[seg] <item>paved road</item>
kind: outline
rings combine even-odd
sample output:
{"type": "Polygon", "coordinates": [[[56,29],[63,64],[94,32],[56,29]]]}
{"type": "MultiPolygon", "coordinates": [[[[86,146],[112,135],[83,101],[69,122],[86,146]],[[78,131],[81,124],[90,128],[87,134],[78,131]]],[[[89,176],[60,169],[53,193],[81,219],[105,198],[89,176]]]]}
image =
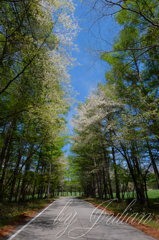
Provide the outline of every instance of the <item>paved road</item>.
{"type": "Polygon", "coordinates": [[[27,225],[23,225],[23,230],[21,231],[22,225],[13,233],[2,239],[15,240],[66,240],[74,239],[87,240],[105,240],[103,239],[112,240],[155,240],[141,231],[127,224],[109,224],[112,220],[108,214],[101,215],[102,211],[96,208],[91,204],[78,199],[75,197],[62,197],[57,200],[44,211],[33,220],[27,225]],[[19,233],[17,232],[19,229],[19,233]]]}

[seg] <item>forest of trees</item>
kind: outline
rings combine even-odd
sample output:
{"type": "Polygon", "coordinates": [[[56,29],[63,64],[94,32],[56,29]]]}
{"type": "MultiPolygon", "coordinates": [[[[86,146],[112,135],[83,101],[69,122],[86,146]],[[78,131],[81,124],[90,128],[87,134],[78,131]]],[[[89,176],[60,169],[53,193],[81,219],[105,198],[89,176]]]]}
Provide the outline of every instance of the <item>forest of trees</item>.
{"type": "Polygon", "coordinates": [[[0,4],[0,105],[0,200],[7,199],[11,201],[25,200],[26,196],[30,195],[33,199],[36,195],[40,196],[47,191],[49,171],[50,167],[52,168],[50,192],[52,192],[60,183],[64,173],[64,167],[66,164],[64,153],[61,149],[65,144],[67,136],[65,115],[68,111],[70,106],[71,88],[69,82],[68,67],[73,66],[75,60],[71,57],[71,53],[73,46],[73,40],[77,33],[78,27],[74,19],[74,6],[71,1],[49,0],[42,1],[40,0],[2,0],[0,4]]]}
{"type": "Polygon", "coordinates": [[[101,51],[100,60],[107,63],[109,67],[105,74],[105,84],[98,84],[98,88],[93,90],[84,103],[80,103],[77,108],[77,114],[73,118],[74,133],[71,137],[71,152],[66,161],[62,148],[68,139],[66,123],[66,116],[73,102],[68,69],[73,66],[75,61],[70,54],[76,47],[73,42],[79,28],[74,18],[74,5],[71,0],[2,0],[0,4],[0,135],[0,200],[17,201],[23,201],[27,196],[40,197],[47,192],[49,173],[51,169],[51,179],[50,192],[64,188],[71,191],[84,191],[85,196],[98,196],[102,199],[114,198],[114,192],[119,201],[124,197],[125,192],[131,192],[142,204],[148,201],[147,188],[159,189],[159,0],[122,0],[118,1],[110,0],[100,0],[82,1],[89,10],[95,13],[94,23],[101,19],[105,21],[111,16],[120,30],[118,35],[113,41],[111,51],[101,51]]]}
{"type": "Polygon", "coordinates": [[[102,199],[112,199],[115,192],[119,202],[126,192],[132,192],[142,205],[148,200],[147,189],[152,188],[156,189],[159,188],[159,1],[153,0],[116,1],[106,0],[94,0],[85,2],[90,11],[94,11],[96,17],[95,22],[103,18],[103,25],[108,16],[113,16],[120,29],[121,29],[118,35],[114,40],[111,51],[101,52],[101,59],[109,64],[109,68],[105,73],[106,84],[99,84],[98,89],[94,89],[85,102],[78,105],[77,114],[73,119],[74,133],[71,139],[71,153],[69,157],[71,164],[74,168],[84,189],[85,195],[95,197],[97,195],[102,199]]]}

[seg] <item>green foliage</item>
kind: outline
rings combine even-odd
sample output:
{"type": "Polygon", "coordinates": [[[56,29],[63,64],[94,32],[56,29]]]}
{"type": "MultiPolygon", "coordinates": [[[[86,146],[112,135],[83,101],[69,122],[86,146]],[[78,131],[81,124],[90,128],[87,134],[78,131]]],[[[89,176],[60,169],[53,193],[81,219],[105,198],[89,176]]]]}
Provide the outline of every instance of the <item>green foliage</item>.
{"type": "Polygon", "coordinates": [[[63,179],[63,175],[66,164],[64,153],[61,149],[64,145],[67,138],[67,133],[65,116],[68,112],[70,104],[70,94],[69,77],[67,71],[68,66],[72,65],[74,60],[66,57],[69,52],[68,46],[72,46],[72,40],[76,33],[77,25],[72,25],[74,8],[71,1],[62,2],[58,0],[52,1],[21,1],[10,2],[2,1],[0,5],[0,25],[1,29],[0,38],[0,73],[1,77],[0,92],[0,134],[0,186],[1,198],[12,200],[24,200],[26,195],[32,195],[32,198],[37,193],[39,198],[43,193],[47,191],[49,170],[50,163],[52,157],[52,171],[50,188],[52,192],[57,187],[63,179]],[[51,152],[53,146],[53,155],[51,152]]]}
{"type": "Polygon", "coordinates": [[[109,69],[105,75],[107,84],[105,86],[99,85],[97,91],[93,91],[91,95],[87,98],[85,103],[78,105],[77,114],[73,119],[74,127],[74,135],[72,138],[72,160],[77,173],[79,169],[80,181],[84,180],[83,188],[85,188],[86,195],[91,192],[86,188],[92,189],[91,197],[96,191],[96,194],[107,197],[113,197],[112,191],[116,191],[119,199],[120,197],[119,191],[124,194],[127,189],[134,188],[137,194],[136,197],[144,205],[146,197],[148,205],[150,203],[146,194],[148,185],[154,188],[159,187],[158,151],[159,131],[159,75],[158,71],[159,67],[158,62],[159,32],[159,1],[138,0],[136,1],[93,1],[93,10],[97,10],[99,19],[104,20],[109,15],[115,14],[115,19],[119,27],[120,31],[118,35],[114,40],[111,51],[101,53],[101,59],[109,64],[109,69]],[[99,7],[103,10],[99,14],[99,7]]]}

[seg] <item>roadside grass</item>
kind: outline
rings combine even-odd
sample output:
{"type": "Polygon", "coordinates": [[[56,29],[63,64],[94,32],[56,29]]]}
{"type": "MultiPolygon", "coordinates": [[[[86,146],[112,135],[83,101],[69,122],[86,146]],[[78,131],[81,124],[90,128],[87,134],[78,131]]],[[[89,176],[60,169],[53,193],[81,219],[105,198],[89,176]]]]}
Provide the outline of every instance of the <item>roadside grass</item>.
{"type": "Polygon", "coordinates": [[[159,199],[159,189],[157,190],[153,190],[147,191],[149,199],[150,198],[154,198],[152,199],[157,198],[159,199]]]}
{"type": "MultiPolygon", "coordinates": [[[[158,198],[159,200],[159,189],[155,190],[151,190],[147,191],[148,196],[151,200],[152,199],[158,198]]],[[[124,199],[132,198],[132,197],[136,198],[136,193],[135,191],[133,196],[133,192],[126,192],[124,196],[124,199]]],[[[113,195],[114,199],[116,196],[116,195],[114,192],[113,195]]],[[[122,198],[122,193],[120,193],[120,197],[122,198]]]]}
{"type": "Polygon", "coordinates": [[[40,209],[45,207],[47,204],[52,202],[58,198],[59,197],[55,197],[53,198],[49,198],[49,200],[45,199],[30,199],[23,202],[13,203],[15,202],[8,203],[10,202],[0,202],[0,228],[13,224],[15,222],[22,222],[20,221],[25,220],[26,217],[36,211],[40,210],[40,209]]]}
{"type": "MultiPolygon", "coordinates": [[[[147,225],[152,227],[155,228],[159,229],[159,201],[157,200],[155,200],[156,201],[154,205],[154,198],[149,199],[150,203],[150,207],[149,209],[147,205],[142,205],[136,202],[128,209],[129,204],[133,201],[131,199],[127,199],[121,202],[114,201],[108,200],[101,200],[97,198],[93,198],[77,197],[85,201],[91,202],[95,203],[99,205],[99,204],[103,203],[102,206],[111,211],[116,212],[122,214],[123,212],[123,216],[127,214],[127,216],[131,216],[131,214],[133,218],[139,221],[143,218],[143,212],[145,215],[149,213],[151,214],[149,218],[146,222],[147,225]],[[139,215],[135,216],[137,212],[138,214],[139,215]],[[109,207],[108,205],[109,203],[109,207]],[[127,212],[126,210],[127,208],[127,212]]],[[[141,222],[141,223],[145,223],[144,222],[148,216],[145,216],[141,222]]]]}

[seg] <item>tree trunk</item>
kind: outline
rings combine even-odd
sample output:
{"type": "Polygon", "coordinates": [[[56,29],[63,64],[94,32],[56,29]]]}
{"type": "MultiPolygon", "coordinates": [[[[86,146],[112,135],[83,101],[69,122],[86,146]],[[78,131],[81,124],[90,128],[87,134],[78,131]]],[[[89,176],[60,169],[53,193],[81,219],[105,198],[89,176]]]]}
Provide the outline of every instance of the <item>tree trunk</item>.
{"type": "MultiPolygon", "coordinates": [[[[34,199],[35,192],[36,184],[37,180],[35,175],[35,177],[33,189],[32,195],[32,199],[34,199]]],[[[39,157],[38,164],[37,165],[36,172],[34,173],[38,173],[40,160],[40,155],[39,157]]]]}
{"type": "Polygon", "coordinates": [[[111,199],[113,199],[113,195],[111,183],[109,171],[109,162],[108,157],[107,157],[105,148],[103,142],[102,145],[103,153],[106,169],[106,174],[108,179],[109,189],[111,197],[111,199]]]}
{"type": "Polygon", "coordinates": [[[101,181],[102,183],[101,178],[102,178],[101,175],[102,177],[101,171],[100,169],[99,174],[99,184],[100,188],[99,186],[100,193],[99,197],[102,201],[103,197],[102,188],[102,184],[101,181]]]}
{"type": "Polygon", "coordinates": [[[114,173],[115,177],[116,191],[116,199],[117,197],[119,202],[120,200],[120,194],[119,185],[119,181],[117,172],[117,168],[115,155],[114,146],[112,148],[113,161],[114,165],[114,173]]]}
{"type": "Polygon", "coordinates": [[[149,151],[149,153],[151,160],[155,175],[156,175],[157,182],[157,186],[159,190],[159,173],[156,165],[155,160],[154,158],[149,144],[147,140],[147,147],[149,151]]]}
{"type": "Polygon", "coordinates": [[[0,170],[1,170],[5,155],[5,154],[7,147],[8,141],[10,140],[10,136],[12,131],[11,131],[15,124],[15,121],[12,117],[12,120],[10,122],[7,133],[5,137],[4,143],[2,149],[0,156],[0,170]]]}
{"type": "MultiPolygon", "coordinates": [[[[100,194],[99,181],[98,174],[96,173],[95,172],[97,185],[98,193],[99,198],[100,198],[100,194]]],[[[93,159],[95,168],[96,168],[96,162],[94,154],[93,155],[93,159]]]]}
{"type": "Polygon", "coordinates": [[[21,161],[22,153],[19,149],[19,153],[18,158],[14,172],[13,178],[11,186],[10,195],[9,199],[11,202],[11,200],[13,196],[15,185],[17,179],[19,167],[21,161]]]}
{"type": "Polygon", "coordinates": [[[94,173],[92,173],[92,197],[95,198],[95,186],[94,177],[94,173]]]}
{"type": "Polygon", "coordinates": [[[22,176],[19,176],[18,184],[15,197],[15,201],[16,203],[18,198],[20,185],[21,177],[22,176]]]}
{"type": "Polygon", "coordinates": [[[32,149],[33,151],[34,144],[32,144],[29,151],[29,157],[28,155],[27,160],[25,165],[25,169],[23,177],[21,189],[21,193],[23,201],[24,201],[25,195],[25,191],[27,180],[27,175],[30,168],[31,162],[31,158],[33,154],[32,149]]]}
{"type": "Polygon", "coordinates": [[[10,151],[12,143],[12,136],[9,142],[9,145],[7,150],[6,159],[5,161],[3,170],[1,180],[0,181],[3,186],[4,183],[5,175],[7,179],[8,172],[8,168],[10,160],[10,153],[11,155],[10,151]]]}

